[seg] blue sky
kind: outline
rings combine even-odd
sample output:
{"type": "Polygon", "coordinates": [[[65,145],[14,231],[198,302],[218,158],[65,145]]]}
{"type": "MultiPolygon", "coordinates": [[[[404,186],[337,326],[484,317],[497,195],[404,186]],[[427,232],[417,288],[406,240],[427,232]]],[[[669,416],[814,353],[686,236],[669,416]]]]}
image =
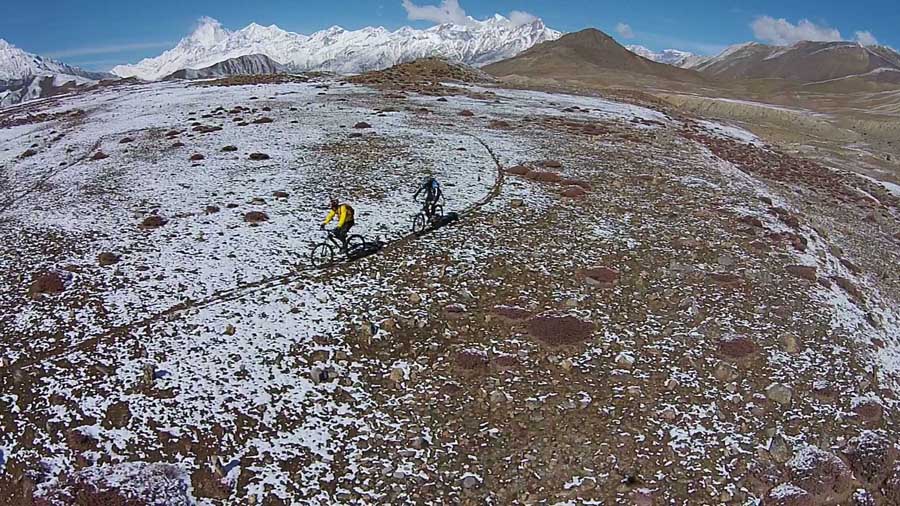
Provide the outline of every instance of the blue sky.
{"type": "MultiPolygon", "coordinates": [[[[98,71],[160,53],[188,34],[201,16],[215,17],[229,29],[238,29],[252,22],[277,25],[293,32],[308,33],[337,24],[349,29],[378,24],[392,30],[407,25],[423,28],[435,23],[427,20],[411,20],[402,0],[333,0],[328,2],[295,0],[156,0],[142,3],[117,0],[46,1],[40,2],[19,2],[0,17],[0,37],[31,52],[47,55],[98,71]]],[[[655,50],[674,48],[708,54],[714,53],[731,44],[751,40],[773,43],[789,43],[799,38],[863,40],[900,48],[900,8],[895,0],[860,0],[855,2],[820,0],[769,0],[752,2],[683,0],[614,1],[610,0],[443,0],[446,11],[461,11],[480,20],[497,12],[506,15],[513,11],[524,11],[543,18],[547,25],[562,31],[574,31],[588,27],[600,28],[626,44],[641,44],[655,50]]],[[[412,0],[415,5],[440,4],[442,0],[412,0]]]]}

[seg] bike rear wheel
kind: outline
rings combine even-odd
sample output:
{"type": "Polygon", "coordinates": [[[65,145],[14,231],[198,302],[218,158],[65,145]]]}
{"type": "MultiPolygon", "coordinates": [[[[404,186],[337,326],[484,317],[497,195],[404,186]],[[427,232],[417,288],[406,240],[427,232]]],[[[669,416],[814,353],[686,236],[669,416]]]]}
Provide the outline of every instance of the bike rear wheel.
{"type": "Polygon", "coordinates": [[[347,241],[347,255],[349,256],[360,251],[364,249],[366,245],[366,242],[364,237],[360,235],[351,235],[347,241]]]}
{"type": "Polygon", "coordinates": [[[334,259],[334,251],[330,244],[322,243],[315,246],[312,251],[310,257],[313,266],[317,268],[323,268],[333,263],[334,259]]]}
{"type": "Polygon", "coordinates": [[[425,229],[427,225],[427,221],[426,217],[423,213],[419,213],[414,218],[412,231],[416,234],[421,234],[425,229]]]}

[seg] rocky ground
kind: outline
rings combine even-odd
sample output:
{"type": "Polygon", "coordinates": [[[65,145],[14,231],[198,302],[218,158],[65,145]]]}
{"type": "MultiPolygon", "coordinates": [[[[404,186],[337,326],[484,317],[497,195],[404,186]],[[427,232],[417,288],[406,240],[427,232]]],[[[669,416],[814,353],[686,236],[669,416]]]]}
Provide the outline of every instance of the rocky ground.
{"type": "Polygon", "coordinates": [[[313,82],[231,83],[215,88],[169,83],[107,89],[0,112],[0,237],[0,336],[0,493],[14,504],[196,504],[871,504],[900,503],[900,467],[895,468],[900,364],[897,192],[890,187],[781,153],[740,129],[602,99],[427,80],[412,85],[396,73],[373,76],[375,89],[319,75],[313,82]],[[357,232],[388,243],[378,254],[318,271],[306,259],[330,194],[357,208],[357,232]],[[409,196],[427,174],[443,181],[448,210],[460,213],[459,222],[416,237],[409,233],[417,208],[409,196]]]}

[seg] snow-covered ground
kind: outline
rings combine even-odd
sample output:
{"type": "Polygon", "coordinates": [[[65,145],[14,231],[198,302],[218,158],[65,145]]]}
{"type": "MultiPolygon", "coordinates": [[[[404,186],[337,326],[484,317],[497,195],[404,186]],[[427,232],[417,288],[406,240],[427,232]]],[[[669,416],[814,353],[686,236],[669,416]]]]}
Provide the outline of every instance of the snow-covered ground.
{"type": "MultiPolygon", "coordinates": [[[[864,307],[837,285],[811,286],[784,273],[784,264],[816,265],[822,278],[854,276],[810,225],[788,226],[772,212],[774,205],[800,213],[794,195],[748,174],[680,135],[685,123],[655,110],[590,97],[461,85],[457,96],[389,98],[374,89],[328,81],[224,87],[161,83],[101,90],[5,112],[0,120],[24,119],[37,110],[51,119],[0,129],[0,240],[15,246],[0,254],[0,409],[0,478],[27,473],[44,491],[74,470],[130,462],[168,462],[191,474],[191,491],[202,504],[260,503],[278,496],[287,504],[457,503],[473,500],[513,504],[533,482],[539,500],[610,503],[632,497],[629,475],[669,504],[690,504],[694,496],[724,502],[761,495],[742,483],[747,463],[777,432],[794,443],[815,444],[813,428],[835,418],[834,434],[853,432],[852,412],[863,402],[823,401],[809,394],[809,379],[824,376],[843,394],[873,393],[854,382],[863,370],[888,391],[897,369],[893,343],[871,355],[857,347],[890,339],[897,317],[873,281],[864,285],[873,303],[864,307]],[[313,269],[306,255],[323,234],[318,230],[329,195],[354,205],[358,233],[388,243],[380,254],[323,270],[313,269]],[[501,304],[532,314],[561,315],[591,322],[587,339],[557,348],[492,315],[501,304]],[[442,181],[447,210],[461,213],[460,223],[413,238],[411,195],[429,174],[442,181]],[[751,358],[721,357],[722,334],[755,339],[751,358]],[[66,282],[62,293],[30,296],[33,278],[51,271],[66,282]],[[524,163],[539,172],[556,171],[564,183],[542,182],[500,170],[524,163]],[[794,402],[786,407],[765,397],[774,381],[793,387],[794,402]],[[605,265],[616,273],[614,282],[587,283],[582,270],[605,265]],[[804,253],[786,246],[780,238],[801,230],[810,246],[804,253]],[[863,307],[881,312],[882,327],[874,330],[863,307]],[[802,351],[783,345],[784,336],[797,334],[802,351]],[[141,226],[153,214],[165,218],[162,227],[141,226]],[[268,221],[247,223],[248,212],[265,212],[268,221]],[[99,266],[101,253],[113,253],[119,261],[99,266]],[[222,128],[202,134],[193,125],[222,128]]],[[[714,138],[762,148],[752,133],[704,121],[697,127],[714,138]]],[[[110,470],[111,477],[134,475],[140,464],[110,470]]]]}

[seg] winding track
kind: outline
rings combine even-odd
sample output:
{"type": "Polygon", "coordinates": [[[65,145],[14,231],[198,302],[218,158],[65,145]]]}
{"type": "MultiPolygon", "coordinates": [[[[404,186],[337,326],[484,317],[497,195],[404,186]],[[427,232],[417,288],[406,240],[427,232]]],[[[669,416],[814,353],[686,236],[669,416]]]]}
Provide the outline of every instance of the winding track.
{"type": "MultiPolygon", "coordinates": [[[[0,371],[0,378],[33,366],[55,357],[80,350],[88,350],[97,346],[105,340],[126,335],[129,331],[168,319],[191,309],[200,309],[235,300],[254,293],[260,293],[287,284],[305,274],[312,274],[324,271],[311,266],[306,266],[281,275],[269,277],[218,292],[204,299],[185,301],[146,318],[115,327],[71,346],[59,346],[40,353],[25,360],[18,361],[0,371]]],[[[486,142],[473,134],[467,134],[482,145],[495,163],[497,174],[491,190],[480,200],[473,203],[459,212],[460,216],[469,215],[493,201],[501,192],[505,179],[505,174],[500,159],[486,142]]],[[[405,246],[418,236],[414,232],[390,242],[376,254],[405,246]]],[[[341,272],[349,266],[350,261],[333,265],[327,272],[341,272]]]]}

